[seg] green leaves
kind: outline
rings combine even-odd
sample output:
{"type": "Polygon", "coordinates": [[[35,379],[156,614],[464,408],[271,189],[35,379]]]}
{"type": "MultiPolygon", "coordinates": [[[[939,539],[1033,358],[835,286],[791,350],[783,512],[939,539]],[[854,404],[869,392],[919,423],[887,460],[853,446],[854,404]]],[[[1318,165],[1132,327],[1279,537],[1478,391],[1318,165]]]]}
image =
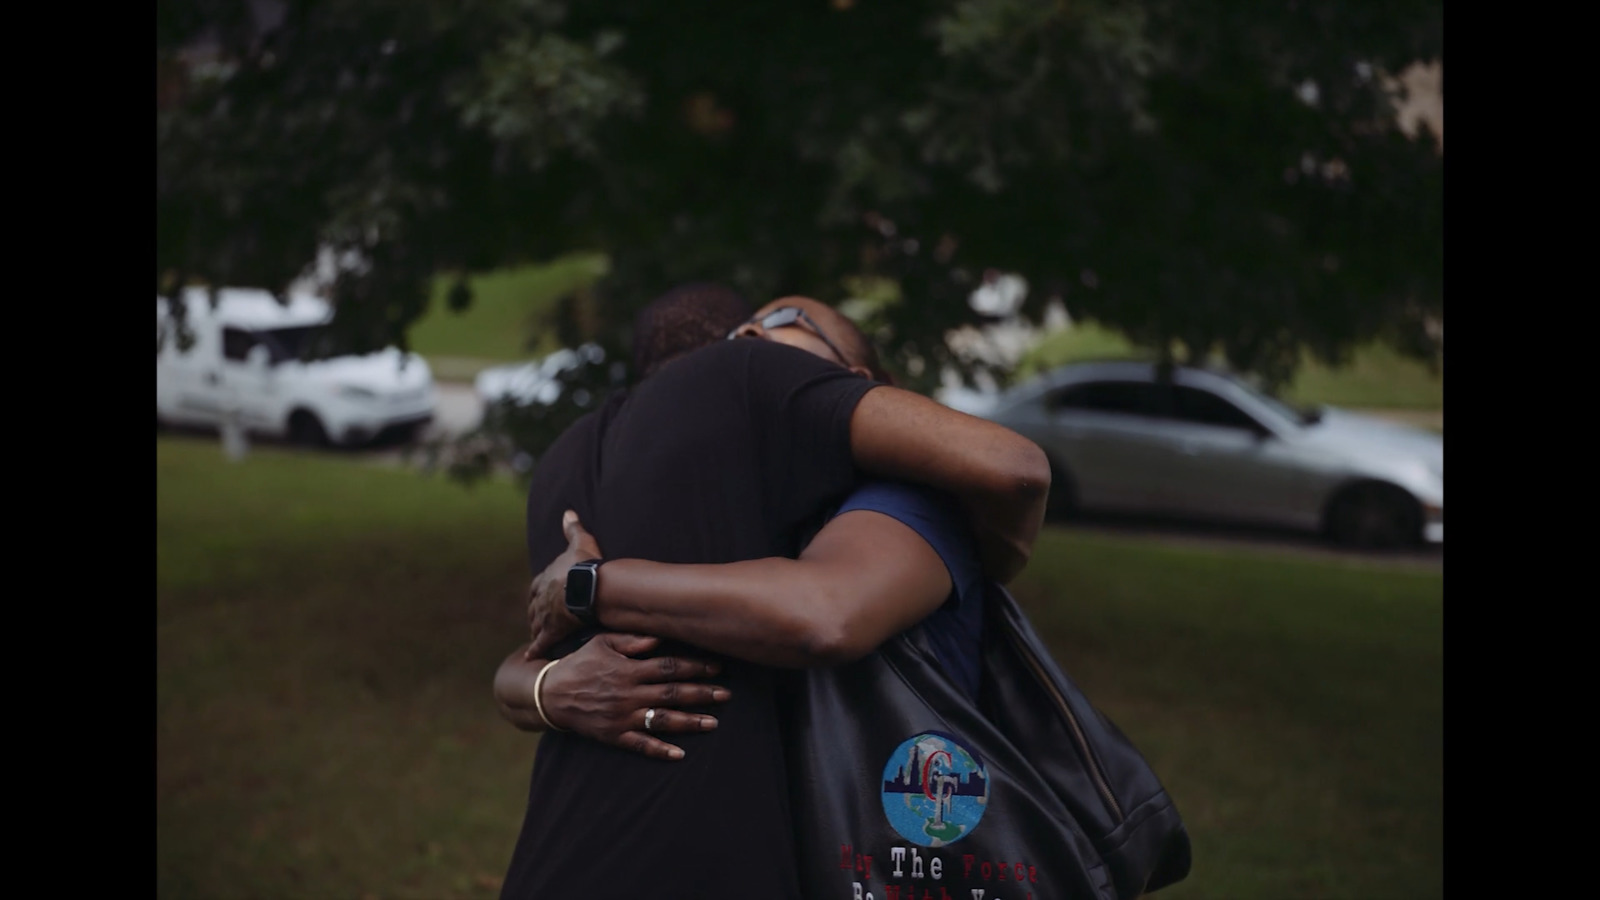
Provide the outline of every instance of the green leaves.
{"type": "Polygon", "coordinates": [[[514,148],[525,164],[535,170],[544,168],[555,154],[567,150],[582,158],[593,158],[598,152],[593,136],[598,126],[615,116],[636,116],[643,103],[643,93],[624,70],[604,60],[622,44],[622,36],[609,30],[597,36],[591,44],[582,44],[554,34],[518,35],[486,54],[480,64],[479,77],[465,86],[454,98],[462,110],[462,122],[468,127],[481,129],[497,142],[514,148]]]}
{"type": "Polygon", "coordinates": [[[244,4],[188,0],[158,4],[157,279],[284,287],[325,247],[351,262],[333,280],[342,338],[356,348],[403,340],[436,271],[474,272],[584,249],[606,252],[614,266],[592,295],[564,306],[563,333],[575,341],[605,339],[614,353],[635,310],[677,282],[708,279],[730,283],[758,300],[796,291],[841,302],[863,283],[888,284],[901,301],[871,311],[881,350],[914,383],[930,383],[948,357],[943,335],[979,317],[966,301],[985,268],[1020,272],[1032,287],[1023,311],[1036,318],[1053,299],[1152,348],[1180,347],[1196,359],[1213,352],[1274,382],[1289,377],[1305,345],[1327,360],[1379,336],[1424,357],[1441,353],[1443,164],[1437,148],[1398,129],[1386,86],[1411,60],[1442,59],[1442,7],[1437,1],[1355,7],[1327,0],[1260,6],[1213,0],[956,0],[921,9],[874,2],[771,5],[699,0],[688,7],[609,0],[570,6],[545,0],[291,1],[270,29],[244,4]]]}
{"type": "Polygon", "coordinates": [[[561,160],[593,156],[596,131],[606,120],[638,108],[639,95],[618,68],[601,60],[619,46],[614,34],[579,42],[551,32],[563,15],[560,5],[520,0],[391,4],[367,0],[337,0],[326,3],[288,3],[277,27],[262,31],[225,4],[169,3],[167,32],[158,31],[158,60],[173,60],[177,71],[157,113],[157,291],[178,271],[212,284],[238,284],[280,290],[302,276],[321,250],[348,262],[324,286],[337,302],[336,334],[346,349],[363,350],[405,341],[406,329],[425,307],[426,286],[437,269],[487,269],[542,249],[528,221],[532,210],[551,217],[543,176],[561,160]]]}

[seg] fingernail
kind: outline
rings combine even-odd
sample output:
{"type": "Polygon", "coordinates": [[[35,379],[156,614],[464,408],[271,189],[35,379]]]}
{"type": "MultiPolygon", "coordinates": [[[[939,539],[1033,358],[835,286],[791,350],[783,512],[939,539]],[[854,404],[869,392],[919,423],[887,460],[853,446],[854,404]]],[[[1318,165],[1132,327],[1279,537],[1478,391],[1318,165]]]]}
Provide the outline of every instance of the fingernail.
{"type": "Polygon", "coordinates": [[[716,719],[711,717],[701,717],[701,726],[703,730],[712,730],[716,728],[718,723],[716,719]]]}
{"type": "Polygon", "coordinates": [[[713,690],[712,696],[715,701],[725,701],[731,698],[731,693],[725,689],[718,688],[713,690]]]}
{"type": "Polygon", "coordinates": [[[676,760],[683,758],[684,754],[683,750],[673,747],[668,752],[669,757],[676,760]]]}

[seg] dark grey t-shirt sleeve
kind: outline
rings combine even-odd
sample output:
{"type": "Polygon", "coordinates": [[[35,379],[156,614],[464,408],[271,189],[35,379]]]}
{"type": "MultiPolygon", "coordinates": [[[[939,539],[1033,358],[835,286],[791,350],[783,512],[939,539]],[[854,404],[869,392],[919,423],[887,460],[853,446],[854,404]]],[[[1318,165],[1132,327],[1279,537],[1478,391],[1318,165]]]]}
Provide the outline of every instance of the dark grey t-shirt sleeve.
{"type": "Polygon", "coordinates": [[[867,392],[880,385],[827,360],[787,345],[753,339],[736,343],[749,345],[744,360],[746,397],[758,444],[769,506],[785,529],[797,527],[840,502],[856,482],[856,472],[850,447],[850,422],[857,405],[867,392]]]}
{"type": "Polygon", "coordinates": [[[530,573],[535,576],[566,548],[567,542],[561,528],[561,516],[566,509],[573,508],[593,527],[589,516],[591,500],[586,475],[596,449],[598,414],[593,411],[580,418],[564,432],[557,439],[540,458],[533,471],[527,497],[525,520],[526,536],[530,573]]]}

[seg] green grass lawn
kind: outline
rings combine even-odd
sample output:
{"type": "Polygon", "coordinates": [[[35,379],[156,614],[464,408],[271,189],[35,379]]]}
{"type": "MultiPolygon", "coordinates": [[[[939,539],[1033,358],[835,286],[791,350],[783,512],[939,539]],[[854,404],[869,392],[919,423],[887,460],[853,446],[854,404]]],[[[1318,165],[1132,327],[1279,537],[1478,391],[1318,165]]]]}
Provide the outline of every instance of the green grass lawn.
{"type": "MultiPolygon", "coordinates": [[[[1284,398],[1299,404],[1323,404],[1351,408],[1437,410],[1442,408],[1443,378],[1428,371],[1422,363],[1404,357],[1386,345],[1374,344],[1358,349],[1348,365],[1335,369],[1308,359],[1295,379],[1284,391],[1284,398]]],[[[1120,333],[1091,322],[1081,322],[1066,330],[1049,336],[1026,355],[1018,370],[1021,377],[1063,364],[1085,360],[1130,358],[1141,355],[1120,333]]]]}
{"type": "Polygon", "coordinates": [[[1145,752],[1184,815],[1194,843],[1195,865],[1189,880],[1158,895],[1173,898],[1416,898],[1442,895],[1442,574],[1424,569],[1383,569],[1374,564],[1160,544],[1086,532],[1056,532],[1045,537],[1016,591],[1063,666],[1145,752]]]}
{"type": "MultiPolygon", "coordinates": [[[[499,722],[489,696],[491,673],[522,635],[522,497],[505,482],[470,489],[400,470],[260,447],[243,463],[227,464],[214,440],[157,439],[157,890],[160,897],[493,897],[519,826],[535,742],[499,722]]],[[[1174,898],[1424,898],[1442,893],[1442,575],[1428,571],[1050,529],[1016,590],[1060,661],[1149,756],[1185,815],[1195,844],[1195,868],[1187,882],[1156,895],[1174,898]]]]}
{"type": "Polygon", "coordinates": [[[463,314],[450,311],[445,298],[454,280],[448,277],[437,278],[428,312],[414,325],[410,335],[412,349],[433,361],[439,378],[469,379],[478,369],[501,362],[522,360],[557,349],[553,335],[540,332],[538,325],[560,295],[593,282],[605,272],[606,258],[597,254],[573,254],[548,263],[501,270],[470,279],[474,294],[472,305],[463,314]],[[537,340],[530,348],[530,337],[537,340]]]}
{"type": "Polygon", "coordinates": [[[520,500],[507,484],[483,484],[473,491],[399,470],[257,448],[244,464],[225,465],[215,441],[158,440],[157,561],[157,890],[162,897],[490,897],[516,837],[534,744],[499,721],[488,692],[493,670],[519,638],[525,570],[520,500]]]}

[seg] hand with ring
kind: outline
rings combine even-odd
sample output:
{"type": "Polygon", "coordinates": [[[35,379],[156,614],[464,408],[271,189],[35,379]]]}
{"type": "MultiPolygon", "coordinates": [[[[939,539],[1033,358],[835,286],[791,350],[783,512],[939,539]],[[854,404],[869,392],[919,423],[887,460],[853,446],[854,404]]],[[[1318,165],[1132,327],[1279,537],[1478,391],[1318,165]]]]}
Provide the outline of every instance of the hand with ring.
{"type": "Polygon", "coordinates": [[[682,710],[727,701],[732,694],[723,687],[700,683],[695,679],[714,676],[721,670],[716,663],[673,656],[637,659],[660,644],[656,637],[609,633],[601,633],[550,668],[542,686],[541,706],[549,724],[598,741],[664,760],[682,759],[685,751],[655,735],[706,732],[718,727],[714,716],[682,710]]]}

